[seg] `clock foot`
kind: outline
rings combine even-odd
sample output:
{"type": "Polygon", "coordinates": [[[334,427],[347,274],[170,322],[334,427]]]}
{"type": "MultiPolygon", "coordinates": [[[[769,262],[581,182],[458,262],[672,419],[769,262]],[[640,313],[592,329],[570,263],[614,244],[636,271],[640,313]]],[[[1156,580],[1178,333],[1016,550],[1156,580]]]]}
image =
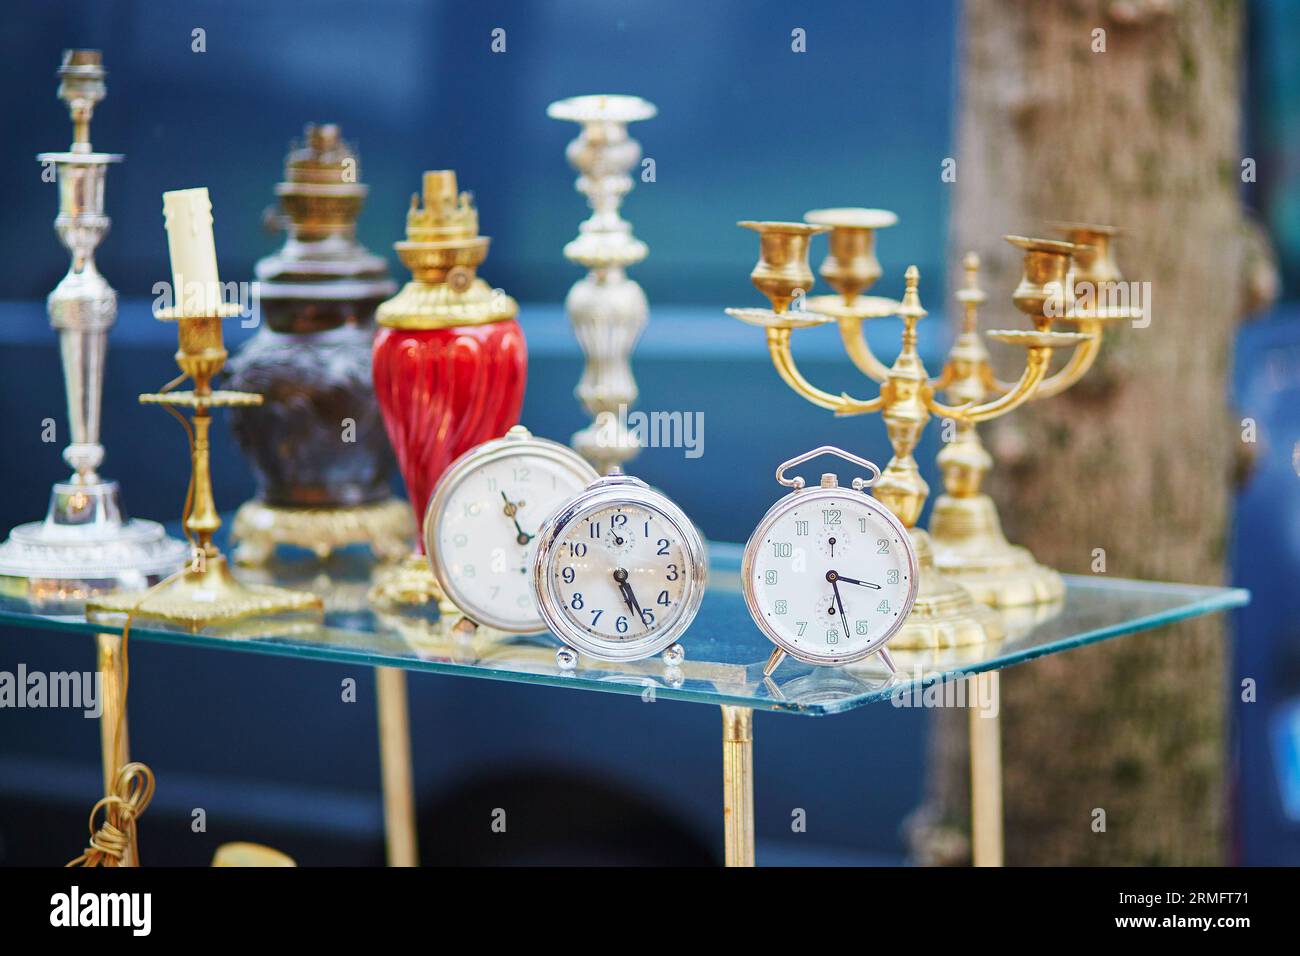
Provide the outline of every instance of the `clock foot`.
{"type": "Polygon", "coordinates": [[[883,646],[876,652],[881,660],[892,675],[898,675],[899,671],[892,657],[889,653],[887,648],[883,646]]]}
{"type": "Polygon", "coordinates": [[[769,678],[784,660],[787,656],[785,651],[778,647],[774,649],[764,667],[763,672],[764,678],[769,678]]]}
{"type": "Polygon", "coordinates": [[[567,646],[563,646],[556,651],[556,662],[561,671],[572,672],[576,669],[578,661],[578,653],[573,649],[567,646]]]}
{"type": "Polygon", "coordinates": [[[674,643],[662,652],[662,658],[665,664],[671,668],[679,667],[684,660],[685,656],[685,651],[683,647],[680,643],[674,643]]]}

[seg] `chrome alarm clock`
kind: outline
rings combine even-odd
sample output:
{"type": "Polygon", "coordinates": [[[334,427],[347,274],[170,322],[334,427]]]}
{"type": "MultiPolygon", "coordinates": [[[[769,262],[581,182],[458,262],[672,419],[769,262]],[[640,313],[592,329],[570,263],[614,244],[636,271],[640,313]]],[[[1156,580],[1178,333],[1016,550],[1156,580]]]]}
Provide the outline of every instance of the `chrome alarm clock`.
{"type": "Polygon", "coordinates": [[[881,476],[875,464],[832,446],[822,446],[783,463],[776,471],[777,482],[794,490],[776,502],[764,516],[746,543],[742,565],[742,588],[747,607],[756,625],[777,646],[763,671],[769,676],[788,655],[808,664],[833,666],[852,663],[877,653],[891,672],[896,670],[885,646],[907,619],[918,590],[918,560],[909,534],[892,512],[864,491],[881,476]],[[786,470],[820,455],[834,455],[866,469],[872,478],[854,477],[850,487],[841,487],[835,474],[824,474],[818,487],[807,488],[802,477],[786,478],[786,470]]]}
{"type": "Polygon", "coordinates": [[[549,518],[539,533],[532,580],[538,608],[550,629],[564,644],[557,652],[557,664],[566,671],[576,667],[580,653],[605,661],[634,661],[663,652],[665,662],[674,667],[685,657],[678,641],[696,615],[703,597],[708,570],[700,532],[675,503],[637,478],[616,474],[597,479],[549,518]]]}
{"type": "Polygon", "coordinates": [[[502,438],[483,443],[462,455],[449,466],[435,488],[423,524],[424,546],[437,581],[449,600],[471,621],[509,633],[533,633],[547,630],[534,599],[530,578],[542,520],[596,479],[596,472],[584,459],[564,445],[534,436],[523,426],[515,426],[502,438]]]}

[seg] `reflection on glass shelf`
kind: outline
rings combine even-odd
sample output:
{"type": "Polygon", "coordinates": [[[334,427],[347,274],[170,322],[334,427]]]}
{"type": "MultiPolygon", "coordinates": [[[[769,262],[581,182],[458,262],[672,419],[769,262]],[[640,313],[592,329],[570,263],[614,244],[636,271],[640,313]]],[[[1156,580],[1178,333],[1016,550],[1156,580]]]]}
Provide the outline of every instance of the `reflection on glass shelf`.
{"type": "MultiPolygon", "coordinates": [[[[813,668],[788,659],[768,681],[761,674],[772,647],[750,621],[739,587],[739,546],[713,543],[710,547],[711,578],[701,610],[682,642],[688,655],[680,667],[670,668],[659,657],[636,663],[609,664],[583,657],[576,672],[562,673],[555,664],[556,640],[549,635],[521,637],[486,632],[449,632],[432,611],[372,609],[366,600],[374,564],[365,551],[342,551],[323,566],[311,558],[280,560],[263,570],[239,570],[240,579],[312,590],[325,600],[324,621],[279,617],[254,620],[193,635],[140,621],[132,626],[134,638],[239,651],[384,666],[478,678],[749,707],[780,712],[821,715],[849,710],[942,678],[1000,668],[1081,645],[1244,604],[1250,595],[1241,589],[1155,583],[1096,577],[1067,577],[1067,595],[1061,605],[1010,615],[1007,638],[994,644],[930,652],[893,652],[904,678],[892,681],[875,658],[845,669],[813,668]]],[[[51,614],[19,598],[0,597],[0,623],[84,633],[112,630],[86,622],[80,614],[51,614]]]]}

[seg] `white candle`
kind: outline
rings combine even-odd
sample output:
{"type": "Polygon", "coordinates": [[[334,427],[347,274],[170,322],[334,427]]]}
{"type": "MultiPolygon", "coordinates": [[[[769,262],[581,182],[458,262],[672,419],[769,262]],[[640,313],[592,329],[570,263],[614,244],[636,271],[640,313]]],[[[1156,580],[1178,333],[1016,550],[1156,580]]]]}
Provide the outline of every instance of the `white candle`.
{"type": "Polygon", "coordinates": [[[200,187],[163,193],[164,214],[172,273],[175,304],[181,314],[189,316],[214,315],[222,300],[214,242],[212,209],[208,188],[200,187]]]}

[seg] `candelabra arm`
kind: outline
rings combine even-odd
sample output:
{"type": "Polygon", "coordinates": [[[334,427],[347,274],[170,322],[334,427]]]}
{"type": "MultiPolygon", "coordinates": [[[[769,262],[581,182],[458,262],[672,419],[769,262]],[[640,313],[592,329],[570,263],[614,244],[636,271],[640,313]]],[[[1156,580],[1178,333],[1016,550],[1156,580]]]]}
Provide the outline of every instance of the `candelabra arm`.
{"type": "Polygon", "coordinates": [[[883,382],[888,377],[889,371],[888,367],[876,357],[871,350],[863,328],[863,318],[843,316],[838,318],[838,329],[845,349],[854,365],[865,375],[877,382],[883,382]]]}
{"type": "Polygon", "coordinates": [[[1077,322],[1078,333],[1091,334],[1092,338],[1075,348],[1066,364],[1054,374],[1045,378],[1033,395],[1034,400],[1053,397],[1069,389],[1081,379],[1091,368],[1099,355],[1102,341],[1102,330],[1099,322],[1086,320],[1077,322]]]}
{"type": "Polygon", "coordinates": [[[947,413],[951,417],[977,423],[994,419],[1013,410],[1037,394],[1051,360],[1052,347],[1042,346],[1028,348],[1026,365],[1020,379],[1003,394],[991,401],[982,404],[952,409],[947,413]]]}
{"type": "MultiPolygon", "coordinates": [[[[1081,321],[1076,324],[1079,332],[1092,335],[1092,338],[1075,348],[1066,364],[1053,374],[1044,378],[1032,397],[1034,401],[1057,396],[1073,386],[1090,370],[1099,355],[1102,339],[1100,324],[1094,321],[1081,321]]],[[[987,389],[990,394],[1003,395],[1016,387],[1014,383],[1005,382],[997,378],[990,369],[987,374],[987,389]]]]}
{"type": "Polygon", "coordinates": [[[851,415],[871,413],[883,408],[883,395],[868,401],[856,399],[844,394],[838,396],[820,389],[810,383],[797,368],[791,349],[791,328],[767,328],[767,339],[770,355],[777,372],[790,388],[806,400],[819,407],[831,410],[838,415],[851,415]]]}

